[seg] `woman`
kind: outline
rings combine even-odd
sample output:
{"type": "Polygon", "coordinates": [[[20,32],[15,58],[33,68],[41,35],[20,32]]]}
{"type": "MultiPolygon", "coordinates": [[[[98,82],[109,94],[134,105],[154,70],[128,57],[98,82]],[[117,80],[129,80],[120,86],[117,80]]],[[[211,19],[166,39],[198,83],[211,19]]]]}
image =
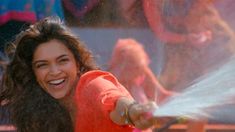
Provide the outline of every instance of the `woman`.
{"type": "Polygon", "coordinates": [[[0,93],[0,101],[8,100],[10,109],[12,122],[16,127],[18,132],[40,132],[45,131],[54,132],[91,131],[106,131],[110,132],[123,131],[132,131],[136,127],[140,129],[145,129],[154,125],[156,119],[150,115],[152,111],[156,109],[155,103],[150,102],[143,104],[139,104],[135,102],[123,86],[117,80],[113,75],[107,72],[96,70],[98,69],[94,63],[92,55],[84,46],[79,39],[69,32],[69,30],[57,19],[47,18],[35,24],[25,31],[19,34],[16,40],[14,55],[11,62],[8,64],[4,78],[4,86],[0,93]]]}

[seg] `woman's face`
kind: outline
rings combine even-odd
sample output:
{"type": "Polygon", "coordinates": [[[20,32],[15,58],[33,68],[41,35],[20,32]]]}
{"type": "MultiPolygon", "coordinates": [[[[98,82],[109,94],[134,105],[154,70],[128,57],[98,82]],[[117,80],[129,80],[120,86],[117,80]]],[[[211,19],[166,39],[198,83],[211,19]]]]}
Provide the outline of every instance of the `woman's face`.
{"type": "Polygon", "coordinates": [[[39,45],[36,50],[33,56],[33,69],[37,80],[41,87],[48,93],[53,97],[56,99],[62,99],[68,96],[70,96],[76,86],[78,79],[79,68],[71,51],[61,42],[57,40],[53,40],[46,42],[39,45]]]}

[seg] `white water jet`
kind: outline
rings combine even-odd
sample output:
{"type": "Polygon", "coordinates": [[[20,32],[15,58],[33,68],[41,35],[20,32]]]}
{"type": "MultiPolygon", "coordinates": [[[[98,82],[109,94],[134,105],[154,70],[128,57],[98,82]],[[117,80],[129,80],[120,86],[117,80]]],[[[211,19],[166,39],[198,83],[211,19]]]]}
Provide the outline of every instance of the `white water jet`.
{"type": "MultiPolygon", "coordinates": [[[[184,117],[195,120],[200,120],[205,118],[209,119],[213,119],[213,110],[218,109],[220,105],[235,104],[235,99],[234,101],[235,95],[235,57],[231,57],[231,59],[224,65],[215,71],[205,75],[196,80],[193,84],[184,90],[180,95],[174,96],[170,98],[164,103],[155,111],[154,111],[153,115],[157,117],[184,117]]],[[[229,114],[233,115],[232,110],[229,114]]],[[[218,111],[217,114],[218,116],[218,111]]]]}

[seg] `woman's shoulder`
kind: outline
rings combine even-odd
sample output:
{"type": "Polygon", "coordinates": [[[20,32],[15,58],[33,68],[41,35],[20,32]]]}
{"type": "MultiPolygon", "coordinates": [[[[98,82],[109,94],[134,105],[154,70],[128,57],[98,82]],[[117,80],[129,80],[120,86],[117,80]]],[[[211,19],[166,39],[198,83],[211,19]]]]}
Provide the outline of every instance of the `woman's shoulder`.
{"type": "Polygon", "coordinates": [[[89,71],[85,73],[80,77],[82,78],[93,77],[105,75],[111,74],[111,73],[106,71],[100,70],[92,70],[90,71],[89,71]]]}
{"type": "Polygon", "coordinates": [[[113,74],[109,72],[100,70],[92,70],[90,71],[89,71],[85,73],[82,75],[81,76],[79,82],[84,81],[88,81],[93,80],[100,77],[111,77],[115,78],[113,74]]]}
{"type": "Polygon", "coordinates": [[[78,82],[77,87],[82,87],[80,86],[84,87],[91,84],[96,83],[101,83],[105,81],[108,81],[114,84],[114,85],[118,85],[119,84],[118,81],[115,76],[111,73],[106,71],[98,70],[91,70],[93,71],[89,71],[83,74],[80,78],[78,82]]]}

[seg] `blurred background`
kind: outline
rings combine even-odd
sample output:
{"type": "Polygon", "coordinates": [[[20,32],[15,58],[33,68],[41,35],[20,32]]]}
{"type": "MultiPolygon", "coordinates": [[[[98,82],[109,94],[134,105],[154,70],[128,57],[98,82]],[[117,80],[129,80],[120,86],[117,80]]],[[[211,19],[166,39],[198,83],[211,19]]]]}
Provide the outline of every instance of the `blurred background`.
{"type": "MultiPolygon", "coordinates": [[[[217,69],[225,63],[234,54],[235,38],[234,34],[235,24],[235,16],[234,11],[235,5],[234,0],[0,0],[0,53],[2,65],[1,70],[3,72],[5,62],[11,58],[6,56],[7,48],[14,40],[16,35],[25,29],[31,24],[48,16],[59,16],[69,27],[85,44],[92,52],[98,65],[104,70],[110,70],[110,65],[114,48],[118,41],[122,39],[131,39],[142,45],[148,57],[149,63],[149,67],[153,72],[159,82],[165,89],[176,92],[180,92],[191,84],[198,78],[208,73],[217,69]]],[[[234,132],[235,128],[233,124],[235,120],[228,115],[224,115],[223,118],[231,118],[222,122],[213,121],[209,121],[207,129],[212,132],[234,132]],[[209,124],[218,124],[213,126],[209,124]]],[[[14,131],[14,129],[10,124],[8,116],[0,118],[0,131],[14,131]]],[[[181,127],[173,127],[171,131],[183,131],[187,128],[181,127]]],[[[234,106],[226,106],[223,112],[234,110],[234,106]]],[[[0,107],[0,112],[7,112],[6,105],[0,107]]],[[[143,60],[136,55],[140,52],[135,52],[137,59],[143,60]]],[[[128,57],[123,57],[123,62],[128,57]]]]}

